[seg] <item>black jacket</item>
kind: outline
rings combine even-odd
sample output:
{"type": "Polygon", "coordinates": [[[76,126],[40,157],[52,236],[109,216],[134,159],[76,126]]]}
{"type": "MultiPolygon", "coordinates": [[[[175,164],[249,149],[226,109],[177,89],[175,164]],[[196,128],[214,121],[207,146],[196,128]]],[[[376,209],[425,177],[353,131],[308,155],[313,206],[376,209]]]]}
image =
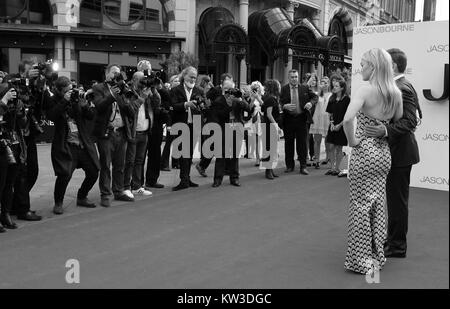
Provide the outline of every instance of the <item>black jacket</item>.
{"type": "Polygon", "coordinates": [[[403,105],[403,117],[387,126],[388,136],[388,140],[390,147],[393,167],[403,167],[416,164],[420,161],[418,145],[414,134],[418,121],[417,115],[416,111],[420,109],[419,103],[416,91],[409,81],[408,81],[403,77],[396,82],[402,93],[403,105]]]}
{"type": "MultiPolygon", "coordinates": [[[[300,115],[294,115],[286,111],[283,111],[283,125],[286,126],[298,124],[298,122],[303,122],[312,123],[312,116],[310,111],[305,110],[305,106],[309,101],[313,104],[317,103],[318,96],[306,86],[302,85],[298,86],[300,108],[302,112],[300,115]]],[[[280,98],[280,102],[283,109],[285,104],[291,104],[291,95],[290,84],[289,84],[282,87],[280,98]]]]}
{"type": "MultiPolygon", "coordinates": [[[[188,119],[188,113],[184,105],[188,101],[185,93],[184,84],[182,84],[170,90],[170,96],[173,110],[172,113],[172,124],[179,123],[177,122],[187,123],[188,119]]],[[[191,100],[193,100],[203,95],[202,91],[195,85],[192,91],[191,100]]],[[[192,110],[192,115],[197,114],[201,114],[201,112],[199,111],[192,110]]]]}
{"type": "Polygon", "coordinates": [[[54,171],[56,176],[70,176],[72,168],[72,157],[69,145],[67,141],[67,137],[69,132],[68,119],[70,114],[71,118],[75,120],[78,128],[79,137],[90,158],[97,168],[100,169],[99,161],[96,147],[89,133],[88,122],[93,120],[95,117],[96,111],[94,106],[87,105],[81,108],[79,104],[69,104],[62,96],[55,94],[51,99],[50,105],[46,111],[48,119],[54,122],[55,128],[51,151],[51,158],[54,171]]]}
{"type": "Polygon", "coordinates": [[[126,99],[122,96],[117,96],[117,100],[112,95],[106,83],[96,84],[92,89],[94,94],[93,102],[97,110],[97,115],[93,132],[94,136],[99,139],[108,137],[106,136],[107,130],[112,112],[112,105],[115,100],[117,102],[124,123],[127,140],[130,141],[134,139],[135,125],[135,116],[139,109],[139,103],[135,100],[130,100],[126,99]]]}

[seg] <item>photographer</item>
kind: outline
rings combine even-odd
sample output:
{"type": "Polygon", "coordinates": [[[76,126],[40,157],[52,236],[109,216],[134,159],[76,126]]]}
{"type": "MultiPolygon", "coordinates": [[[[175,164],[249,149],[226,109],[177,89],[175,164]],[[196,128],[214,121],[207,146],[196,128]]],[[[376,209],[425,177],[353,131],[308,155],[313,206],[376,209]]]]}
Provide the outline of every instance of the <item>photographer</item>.
{"type": "Polygon", "coordinates": [[[246,101],[242,99],[242,93],[239,89],[235,89],[235,83],[230,79],[224,79],[222,86],[222,94],[216,97],[211,106],[211,112],[212,120],[221,126],[222,130],[222,155],[220,158],[216,158],[215,166],[213,187],[219,187],[222,183],[223,178],[227,169],[230,177],[230,184],[237,187],[240,187],[239,176],[239,151],[235,146],[235,138],[240,146],[241,145],[244,137],[243,126],[244,111],[251,112],[251,107],[246,101]],[[237,130],[233,130],[232,145],[227,145],[225,131],[226,133],[226,126],[229,125],[234,129],[235,123],[237,130]],[[232,150],[231,158],[226,156],[227,150],[232,150]]]}
{"type": "Polygon", "coordinates": [[[77,89],[73,89],[70,80],[66,77],[59,77],[55,83],[55,92],[51,99],[50,105],[47,111],[47,116],[55,125],[55,133],[53,139],[51,153],[51,158],[54,171],[57,177],[54,190],[54,207],[53,212],[58,215],[63,214],[63,201],[66,190],[73,173],[76,169],[80,168],[84,170],[86,177],[77,193],[77,206],[90,208],[94,208],[97,206],[87,198],[89,192],[97,181],[99,168],[99,162],[97,152],[94,143],[91,139],[87,126],[87,122],[93,120],[95,116],[95,107],[84,99],[84,92],[77,89]]]}
{"type": "Polygon", "coordinates": [[[19,73],[6,76],[3,82],[13,84],[17,91],[18,98],[22,101],[25,106],[26,114],[26,123],[23,132],[26,145],[27,157],[27,162],[19,167],[19,174],[14,185],[14,193],[13,204],[11,213],[16,214],[18,219],[29,221],[38,221],[43,219],[30,210],[30,192],[36,182],[39,173],[39,169],[36,142],[36,137],[40,135],[43,131],[39,123],[42,117],[43,103],[45,99],[45,91],[44,91],[46,80],[52,78],[54,72],[49,69],[44,69],[48,64],[36,64],[30,60],[23,60],[19,65],[19,73]]]}
{"type": "MultiPolygon", "coordinates": [[[[216,98],[221,96],[223,92],[222,90],[222,86],[226,80],[234,81],[232,75],[228,73],[223,73],[220,78],[220,85],[216,87],[211,87],[213,83],[208,84],[208,87],[200,88],[208,91],[204,91],[205,96],[208,103],[209,107],[203,114],[203,126],[210,122],[212,122],[211,108],[211,104],[216,98]]],[[[206,158],[203,154],[202,150],[201,158],[199,162],[195,166],[199,174],[203,177],[207,177],[206,171],[212,161],[212,158],[206,158]]],[[[202,147],[203,143],[211,136],[202,135],[202,147]]]]}
{"type": "Polygon", "coordinates": [[[115,200],[132,202],[134,198],[124,193],[124,174],[125,158],[128,141],[133,140],[133,134],[135,114],[139,111],[139,106],[137,102],[126,97],[126,94],[131,91],[126,84],[122,75],[120,66],[115,64],[109,64],[105,71],[106,79],[104,83],[98,84],[92,88],[94,97],[93,102],[97,110],[97,115],[95,124],[93,134],[97,140],[97,145],[100,157],[100,177],[99,184],[101,195],[101,205],[104,207],[110,207],[110,197],[113,193],[115,200]],[[111,164],[112,166],[112,179],[111,176],[111,164]]]}
{"type": "Polygon", "coordinates": [[[190,151],[189,156],[185,157],[181,156],[179,160],[180,164],[180,184],[173,188],[173,191],[177,191],[193,187],[198,187],[199,185],[191,181],[190,176],[190,171],[192,163],[193,151],[193,115],[202,113],[195,99],[203,95],[201,91],[195,84],[198,76],[197,68],[191,67],[185,68],[181,74],[181,84],[174,88],[172,88],[170,93],[173,106],[172,122],[173,124],[180,123],[184,123],[188,125],[189,129],[189,147],[190,151]]]}
{"type": "Polygon", "coordinates": [[[131,86],[135,94],[135,99],[139,107],[138,111],[135,115],[134,120],[133,140],[129,141],[126,152],[124,179],[124,193],[128,196],[140,195],[147,196],[153,195],[151,194],[153,193],[143,188],[143,172],[148,141],[148,135],[153,122],[153,110],[151,109],[150,100],[155,95],[151,88],[145,86],[145,75],[141,72],[136,72],[133,77],[131,86]]]}
{"type": "Polygon", "coordinates": [[[146,188],[155,188],[160,189],[165,187],[157,181],[160,176],[162,155],[161,150],[161,146],[163,139],[163,126],[170,123],[170,111],[171,101],[169,91],[161,87],[161,80],[158,79],[158,84],[156,87],[156,91],[157,95],[153,96],[150,101],[151,108],[153,112],[153,123],[150,131],[147,156],[147,169],[145,179],[146,188]]]}
{"type": "Polygon", "coordinates": [[[17,93],[15,89],[8,89],[5,84],[0,84],[0,97],[2,98],[0,102],[0,201],[1,205],[0,224],[0,233],[5,232],[5,228],[10,229],[16,229],[17,225],[12,220],[10,216],[13,198],[13,186],[18,175],[20,166],[25,164],[26,160],[26,145],[22,134],[22,130],[26,124],[23,104],[17,98],[17,93]]]}

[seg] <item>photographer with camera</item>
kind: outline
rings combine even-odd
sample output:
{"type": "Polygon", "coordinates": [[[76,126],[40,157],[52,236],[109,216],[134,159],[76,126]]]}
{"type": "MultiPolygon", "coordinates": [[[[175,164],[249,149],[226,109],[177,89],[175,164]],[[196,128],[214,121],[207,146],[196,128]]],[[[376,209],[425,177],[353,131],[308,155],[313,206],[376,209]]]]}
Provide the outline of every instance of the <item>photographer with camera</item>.
{"type": "Polygon", "coordinates": [[[149,136],[149,141],[147,149],[147,168],[145,178],[145,185],[146,189],[155,188],[160,189],[165,187],[157,181],[160,176],[162,156],[161,145],[163,140],[164,124],[169,125],[170,123],[170,114],[171,100],[169,91],[163,88],[161,79],[157,78],[156,77],[153,88],[156,89],[156,96],[151,97],[150,104],[153,114],[153,122],[149,136]]]}
{"type": "Polygon", "coordinates": [[[153,89],[146,84],[146,78],[143,72],[136,72],[133,76],[131,86],[132,90],[136,93],[134,98],[139,106],[139,108],[134,118],[134,124],[132,133],[134,138],[128,142],[126,153],[124,179],[124,192],[126,195],[134,198],[134,195],[150,196],[153,192],[144,189],[143,172],[148,141],[148,135],[153,124],[153,111],[150,104],[150,100],[155,95],[153,89]]]}
{"type": "Polygon", "coordinates": [[[97,181],[100,165],[95,145],[90,136],[88,126],[88,122],[93,120],[95,116],[95,107],[87,102],[84,91],[80,89],[74,89],[70,80],[66,77],[61,76],[56,80],[54,94],[50,99],[49,106],[46,112],[48,118],[55,123],[55,131],[52,143],[51,158],[54,171],[57,177],[54,190],[54,204],[53,213],[59,215],[64,214],[63,203],[65,193],[74,171],[79,168],[83,169],[85,173],[85,178],[77,194],[77,206],[81,207],[92,208],[97,206],[87,198],[89,192],[97,181]]]}
{"type": "Polygon", "coordinates": [[[211,106],[211,113],[212,121],[220,125],[222,129],[222,156],[216,159],[215,166],[213,187],[219,187],[222,183],[223,178],[227,169],[230,178],[230,184],[237,187],[240,187],[239,176],[239,157],[240,153],[236,147],[235,138],[240,146],[244,137],[243,124],[244,126],[244,111],[251,112],[251,107],[246,101],[242,99],[242,92],[236,88],[232,79],[224,79],[222,85],[222,94],[216,97],[211,106]],[[226,144],[226,126],[230,126],[233,131],[232,145],[226,144]],[[227,149],[232,151],[231,157],[227,157],[227,149]]]}
{"type": "Polygon", "coordinates": [[[17,225],[12,220],[10,216],[13,199],[13,189],[15,181],[19,173],[20,166],[25,164],[26,160],[26,147],[22,131],[26,124],[24,108],[22,102],[17,99],[17,93],[15,89],[8,89],[5,84],[0,84],[0,97],[2,98],[0,102],[0,201],[1,205],[0,224],[0,233],[6,232],[5,228],[10,229],[16,229],[17,225]]]}
{"type": "Polygon", "coordinates": [[[27,157],[26,164],[21,164],[19,168],[19,174],[14,185],[14,193],[13,204],[11,214],[16,214],[18,219],[29,221],[38,221],[42,219],[41,216],[36,215],[35,212],[30,210],[30,192],[37,180],[39,172],[38,157],[36,143],[36,137],[43,133],[43,129],[40,126],[40,121],[42,117],[43,104],[45,100],[45,85],[50,83],[56,76],[56,69],[51,61],[37,64],[30,60],[23,60],[19,65],[19,73],[6,76],[3,82],[8,83],[9,87],[15,89],[17,93],[17,98],[25,105],[26,123],[23,132],[26,145],[27,157]]]}
{"type": "Polygon", "coordinates": [[[189,133],[190,153],[188,157],[181,156],[179,160],[180,170],[180,184],[173,188],[173,191],[177,191],[189,188],[190,187],[198,187],[199,185],[191,181],[190,177],[190,173],[192,162],[194,141],[193,143],[193,114],[201,114],[201,108],[195,98],[202,96],[202,91],[195,85],[198,75],[197,69],[193,67],[186,67],[181,74],[181,84],[174,88],[172,88],[170,93],[173,106],[172,122],[173,124],[180,123],[184,123],[188,125],[189,129],[189,133]]]}
{"type": "MultiPolygon", "coordinates": [[[[212,122],[211,108],[211,104],[219,97],[223,94],[222,87],[226,79],[227,80],[233,81],[233,76],[228,73],[223,73],[220,78],[220,85],[216,87],[208,88],[206,93],[205,91],[205,96],[208,103],[209,107],[203,114],[204,118],[203,125],[205,125],[210,122],[212,122]]],[[[199,174],[203,177],[207,177],[206,171],[212,161],[212,158],[206,158],[203,154],[202,150],[201,160],[195,166],[199,174]]],[[[202,135],[202,145],[210,136],[202,135]]]]}
{"type": "Polygon", "coordinates": [[[105,71],[105,82],[93,86],[93,102],[97,110],[97,114],[93,134],[96,139],[100,158],[100,175],[99,184],[101,195],[101,205],[104,207],[110,207],[110,198],[113,193],[115,200],[131,202],[135,199],[124,193],[124,176],[125,160],[127,145],[133,138],[134,122],[135,116],[139,109],[138,103],[133,99],[134,93],[126,84],[119,65],[115,64],[109,64],[105,71]],[[111,176],[111,164],[112,166],[112,179],[111,176]]]}

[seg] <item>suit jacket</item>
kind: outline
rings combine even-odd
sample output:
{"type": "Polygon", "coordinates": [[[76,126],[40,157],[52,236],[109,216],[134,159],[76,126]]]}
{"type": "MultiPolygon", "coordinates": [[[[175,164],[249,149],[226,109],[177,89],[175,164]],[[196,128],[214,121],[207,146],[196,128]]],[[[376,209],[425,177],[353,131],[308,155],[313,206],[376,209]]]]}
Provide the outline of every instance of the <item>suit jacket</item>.
{"type": "Polygon", "coordinates": [[[139,103],[135,100],[130,100],[118,95],[116,100],[112,95],[106,83],[96,84],[92,89],[94,94],[93,102],[97,110],[97,115],[93,132],[94,136],[99,139],[108,137],[106,135],[112,111],[112,105],[114,101],[117,101],[125,128],[126,136],[127,140],[130,141],[134,139],[135,125],[134,118],[139,109],[139,103]]]}
{"type": "Polygon", "coordinates": [[[56,176],[70,176],[72,169],[72,156],[67,138],[69,131],[68,121],[69,113],[71,117],[76,122],[80,139],[89,156],[96,167],[100,169],[99,160],[96,147],[91,137],[88,127],[88,122],[94,120],[96,111],[95,107],[88,105],[81,107],[78,105],[69,105],[62,96],[55,94],[50,100],[48,108],[46,112],[48,118],[54,122],[55,128],[51,150],[51,158],[54,171],[56,176]]]}
{"type": "Polygon", "coordinates": [[[408,81],[403,77],[396,81],[397,85],[402,92],[403,106],[403,117],[397,121],[393,122],[387,126],[388,136],[388,140],[390,147],[393,167],[403,167],[416,164],[420,161],[418,146],[414,133],[415,132],[418,120],[416,111],[420,109],[417,94],[414,88],[409,81],[408,81]]]}
{"type": "MultiPolygon", "coordinates": [[[[188,101],[185,93],[184,84],[180,84],[180,85],[176,87],[171,89],[170,94],[170,99],[171,97],[173,111],[172,112],[172,123],[174,124],[179,122],[186,123],[188,122],[188,112],[184,105],[188,101]]],[[[202,91],[195,85],[192,91],[191,100],[193,100],[198,97],[203,95],[202,91]]],[[[196,114],[200,114],[200,111],[192,110],[192,115],[196,114]]]]}
{"type": "MultiPolygon", "coordinates": [[[[312,117],[311,112],[305,109],[305,105],[309,102],[314,104],[317,102],[318,96],[306,86],[302,85],[298,86],[300,108],[302,112],[300,115],[294,115],[288,112],[284,111],[283,114],[283,125],[286,126],[298,124],[300,122],[305,122],[312,123],[312,117]]],[[[290,83],[282,87],[280,98],[280,102],[283,109],[285,104],[290,104],[292,99],[291,98],[291,94],[290,83]]]]}
{"type": "Polygon", "coordinates": [[[217,123],[221,126],[224,126],[225,124],[230,122],[230,113],[233,112],[235,119],[235,121],[244,124],[244,111],[251,112],[249,103],[244,100],[240,100],[234,99],[231,106],[228,105],[224,96],[221,95],[216,97],[216,98],[211,104],[211,109],[210,113],[211,121],[217,123]]]}

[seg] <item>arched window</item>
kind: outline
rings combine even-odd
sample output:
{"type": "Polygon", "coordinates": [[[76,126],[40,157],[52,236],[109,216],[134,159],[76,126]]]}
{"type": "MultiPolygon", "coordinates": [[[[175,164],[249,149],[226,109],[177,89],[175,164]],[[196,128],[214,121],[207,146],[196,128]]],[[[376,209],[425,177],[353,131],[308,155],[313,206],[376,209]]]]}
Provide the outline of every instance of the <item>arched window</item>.
{"type": "Polygon", "coordinates": [[[85,0],[81,3],[80,10],[80,27],[90,27],[110,29],[150,31],[168,31],[167,13],[163,5],[161,0],[85,0]]]}
{"type": "Polygon", "coordinates": [[[0,3],[0,23],[27,24],[39,24],[52,25],[52,15],[50,5],[48,0],[2,0],[0,3]]]}
{"type": "Polygon", "coordinates": [[[330,23],[328,35],[330,36],[337,35],[342,40],[343,46],[345,53],[348,51],[347,36],[346,30],[344,24],[338,17],[334,17],[330,23]]]}

